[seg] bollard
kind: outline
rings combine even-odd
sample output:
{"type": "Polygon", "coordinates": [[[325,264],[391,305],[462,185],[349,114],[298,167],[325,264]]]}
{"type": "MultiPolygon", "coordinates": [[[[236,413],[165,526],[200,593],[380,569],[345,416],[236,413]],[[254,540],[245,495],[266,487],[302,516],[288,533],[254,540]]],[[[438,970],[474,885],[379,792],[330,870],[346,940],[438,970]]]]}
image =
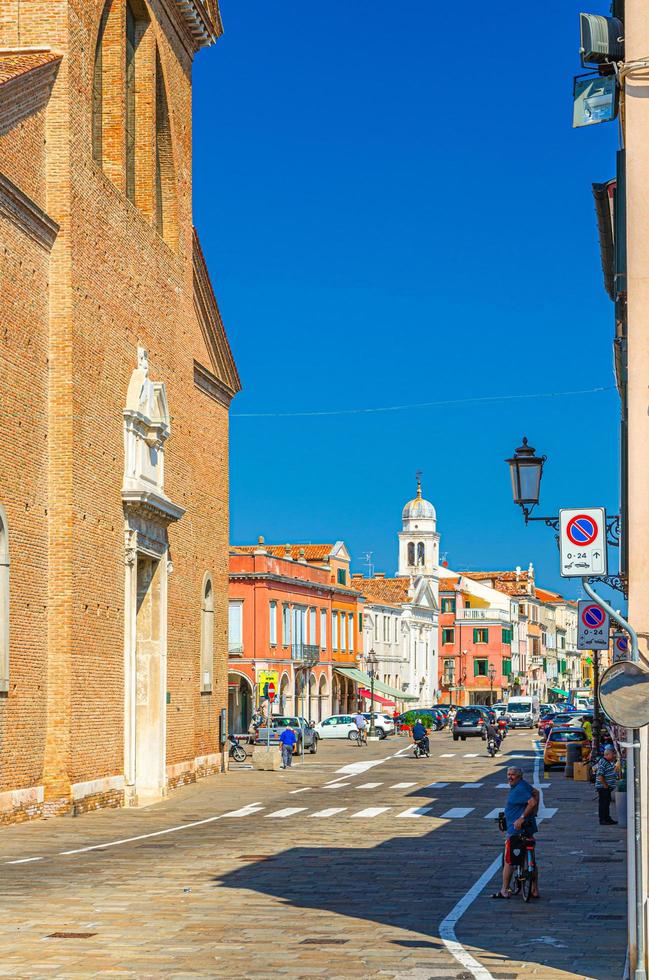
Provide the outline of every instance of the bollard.
{"type": "Polygon", "coordinates": [[[582,752],[580,744],[573,744],[568,741],[567,746],[566,765],[564,774],[566,778],[574,778],[574,763],[581,761],[582,752]]]}

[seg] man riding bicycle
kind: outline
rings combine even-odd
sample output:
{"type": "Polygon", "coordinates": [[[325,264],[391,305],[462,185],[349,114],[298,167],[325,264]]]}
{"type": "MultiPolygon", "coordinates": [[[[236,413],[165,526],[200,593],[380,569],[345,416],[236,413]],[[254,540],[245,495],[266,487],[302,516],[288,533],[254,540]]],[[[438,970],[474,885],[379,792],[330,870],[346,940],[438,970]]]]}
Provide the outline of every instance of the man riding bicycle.
{"type": "MultiPolygon", "coordinates": [[[[505,817],[507,838],[505,843],[502,884],[501,890],[491,896],[497,899],[509,899],[509,886],[514,869],[510,852],[512,838],[520,834],[531,838],[537,830],[536,814],[540,797],[539,791],[523,779],[523,771],[518,767],[509,767],[507,771],[507,780],[510,787],[504,813],[505,817]]],[[[535,871],[532,883],[532,898],[538,898],[538,875],[535,871]]]]}
{"type": "Polygon", "coordinates": [[[427,731],[421,719],[419,717],[415,722],[412,731],[412,736],[415,743],[420,745],[421,750],[427,753],[429,752],[429,743],[427,731]]]}
{"type": "Polygon", "coordinates": [[[354,718],[354,723],[356,726],[358,740],[359,744],[366,741],[366,729],[367,721],[363,714],[359,711],[354,718]]]}

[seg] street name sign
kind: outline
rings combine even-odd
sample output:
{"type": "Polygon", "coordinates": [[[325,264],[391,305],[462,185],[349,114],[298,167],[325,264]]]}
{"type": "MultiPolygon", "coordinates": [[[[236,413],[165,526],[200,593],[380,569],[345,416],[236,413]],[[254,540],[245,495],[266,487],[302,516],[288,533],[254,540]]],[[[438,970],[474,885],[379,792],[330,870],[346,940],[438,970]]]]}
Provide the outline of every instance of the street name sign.
{"type": "Polygon", "coordinates": [[[565,577],[581,577],[602,576],[607,574],[607,551],[606,514],[604,508],[583,508],[579,509],[563,509],[559,510],[560,531],[561,575],[565,577]]]}
{"type": "Polygon", "coordinates": [[[613,635],[613,661],[615,662],[629,659],[630,647],[629,640],[626,634],[622,632],[615,632],[613,635]]]}
{"type": "Polygon", "coordinates": [[[580,600],[578,604],[578,636],[577,649],[582,650],[607,650],[609,646],[609,615],[596,603],[591,600],[580,600]]]}

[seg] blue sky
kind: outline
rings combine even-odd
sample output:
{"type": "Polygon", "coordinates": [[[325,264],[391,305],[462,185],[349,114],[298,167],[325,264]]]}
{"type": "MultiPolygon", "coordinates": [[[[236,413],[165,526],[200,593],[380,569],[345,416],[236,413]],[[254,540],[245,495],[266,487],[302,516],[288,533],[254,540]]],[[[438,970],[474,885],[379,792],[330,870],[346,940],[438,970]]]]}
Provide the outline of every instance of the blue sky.
{"type": "Polygon", "coordinates": [[[225,34],[194,66],[194,215],[244,387],[231,406],[231,541],[346,541],[359,568],[362,553],[372,551],[375,568],[394,573],[402,504],[415,492],[415,470],[422,469],[425,495],[436,505],[442,544],[452,568],[479,569],[534,564],[542,584],[563,589],[552,531],[525,526],[512,501],[505,459],[524,435],[547,457],[541,512],[553,513],[561,506],[618,506],[618,400],[612,370],[613,307],[603,289],[591,183],[613,177],[616,123],[572,130],[572,76],[580,72],[577,0],[554,0],[544,5],[541,31],[535,7],[510,3],[500,14],[473,0],[452,7],[452,16],[429,0],[352,0],[324,5],[299,1],[221,0],[225,34]],[[567,397],[462,402],[472,398],[598,388],[611,390],[567,397]],[[281,413],[336,412],[440,401],[452,404],[383,412],[286,417],[281,413]]]}

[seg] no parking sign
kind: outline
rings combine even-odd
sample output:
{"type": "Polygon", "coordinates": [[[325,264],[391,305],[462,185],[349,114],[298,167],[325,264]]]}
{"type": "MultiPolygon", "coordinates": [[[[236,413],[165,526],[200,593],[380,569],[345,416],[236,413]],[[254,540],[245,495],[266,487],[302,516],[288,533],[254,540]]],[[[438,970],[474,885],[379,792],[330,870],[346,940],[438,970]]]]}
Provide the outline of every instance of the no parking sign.
{"type": "Polygon", "coordinates": [[[591,600],[580,600],[578,604],[578,640],[577,647],[581,650],[607,650],[609,645],[609,615],[596,603],[591,600]]]}
{"type": "Polygon", "coordinates": [[[613,635],[613,661],[616,662],[622,660],[626,660],[630,659],[630,645],[628,637],[624,632],[615,632],[613,635]]]}
{"type": "Polygon", "coordinates": [[[560,530],[561,572],[562,577],[585,577],[607,575],[607,548],[606,515],[604,508],[561,509],[559,513],[560,530]]]}

